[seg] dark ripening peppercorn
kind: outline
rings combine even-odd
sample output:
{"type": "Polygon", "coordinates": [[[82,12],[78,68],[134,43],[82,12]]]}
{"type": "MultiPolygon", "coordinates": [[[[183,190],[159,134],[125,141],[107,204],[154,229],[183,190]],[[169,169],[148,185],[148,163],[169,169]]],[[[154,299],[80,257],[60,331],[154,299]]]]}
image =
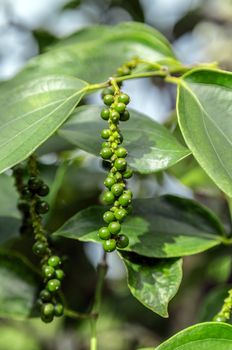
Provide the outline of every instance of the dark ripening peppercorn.
{"type": "Polygon", "coordinates": [[[128,121],[130,118],[130,113],[126,110],[121,114],[120,115],[120,121],[128,121]]]}
{"type": "Polygon", "coordinates": [[[116,244],[118,248],[122,249],[127,247],[129,243],[129,240],[127,236],[125,235],[119,235],[117,238],[117,242],[116,244]]]}
{"type": "Polygon", "coordinates": [[[41,291],[39,295],[40,299],[43,301],[50,301],[52,297],[51,293],[47,290],[45,289],[41,291]]]}
{"type": "Polygon", "coordinates": [[[35,206],[35,210],[37,214],[44,214],[48,212],[49,210],[49,206],[47,202],[43,201],[38,201],[35,206]]]}
{"type": "Polygon", "coordinates": [[[48,195],[49,191],[49,187],[45,184],[43,184],[37,189],[36,193],[40,196],[43,197],[48,195]]]}
{"type": "Polygon", "coordinates": [[[28,181],[28,187],[31,192],[33,192],[40,188],[43,183],[44,182],[40,179],[35,177],[30,177],[28,181]]]}
{"type": "Polygon", "coordinates": [[[39,256],[43,256],[46,252],[47,248],[46,244],[42,243],[44,242],[36,241],[38,242],[35,242],[32,248],[32,249],[34,253],[35,254],[39,256]]]}

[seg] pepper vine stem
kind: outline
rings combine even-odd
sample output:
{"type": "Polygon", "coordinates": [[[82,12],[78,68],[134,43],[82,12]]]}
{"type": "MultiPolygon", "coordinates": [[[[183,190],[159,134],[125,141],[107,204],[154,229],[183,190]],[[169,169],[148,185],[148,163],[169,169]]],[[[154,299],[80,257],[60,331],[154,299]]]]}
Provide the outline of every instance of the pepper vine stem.
{"type": "Polygon", "coordinates": [[[104,280],[108,269],[107,260],[106,262],[107,257],[107,253],[105,251],[102,258],[102,259],[97,268],[98,274],[98,276],[95,291],[94,300],[91,312],[92,316],[93,314],[95,316],[90,319],[91,333],[90,346],[90,350],[97,350],[97,339],[96,330],[97,322],[99,315],[101,304],[102,295],[102,291],[104,283],[104,280]]]}

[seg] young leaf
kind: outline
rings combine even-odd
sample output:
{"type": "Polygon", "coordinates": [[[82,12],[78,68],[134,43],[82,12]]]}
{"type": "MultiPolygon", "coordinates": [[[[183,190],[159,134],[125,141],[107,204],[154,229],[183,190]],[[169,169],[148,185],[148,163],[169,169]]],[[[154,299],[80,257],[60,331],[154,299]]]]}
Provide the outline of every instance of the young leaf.
{"type": "Polygon", "coordinates": [[[20,85],[14,88],[10,91],[3,92],[0,97],[1,110],[0,111],[0,173],[21,161],[30,155],[34,150],[54,133],[60,125],[64,122],[83,96],[86,83],[78,79],[71,77],[54,75],[32,80],[31,81],[20,85]]]}
{"type": "MultiPolygon", "coordinates": [[[[120,127],[124,136],[124,140],[123,144],[128,151],[128,155],[127,159],[130,166],[135,170],[141,173],[150,173],[166,169],[189,155],[190,151],[178,142],[168,129],[144,115],[131,109],[130,111],[131,117],[129,121],[125,123],[121,123],[120,127]]],[[[59,131],[59,135],[80,148],[92,154],[99,155],[102,141],[100,136],[102,129],[106,128],[106,123],[100,117],[101,107],[97,106],[82,106],[77,108],[70,118],[62,127],[59,131]]]]}
{"type": "Polygon", "coordinates": [[[0,274],[1,278],[0,289],[0,317],[4,317],[14,319],[24,319],[28,317],[32,314],[36,297],[37,291],[38,277],[28,263],[19,256],[11,254],[13,252],[4,251],[0,251],[0,274]]]}
{"type": "MultiPolygon", "coordinates": [[[[224,323],[209,322],[195,325],[184,330],[178,333],[169,339],[159,346],[152,350],[232,350],[232,326],[224,323]]],[[[145,349],[139,349],[142,350],[147,350],[145,349]]]]}
{"type": "Polygon", "coordinates": [[[145,258],[141,256],[124,253],[121,256],[128,272],[128,286],[133,296],[137,299],[145,306],[153,311],[163,317],[168,317],[168,312],[167,310],[169,301],[174,297],[177,292],[181,282],[182,276],[182,259],[168,259],[164,260],[145,258]]]}
{"type": "MultiPolygon", "coordinates": [[[[169,257],[177,257],[199,253],[218,245],[225,241],[224,235],[225,233],[220,223],[213,213],[197,203],[191,200],[173,196],[162,196],[164,197],[145,199],[137,199],[132,202],[133,210],[131,215],[123,222],[121,232],[127,235],[130,239],[130,243],[126,250],[145,256],[162,258],[169,257]]],[[[103,224],[102,216],[106,208],[94,206],[81,211],[68,220],[54,235],[75,239],[82,241],[100,241],[97,235],[98,230],[103,224]]]]}
{"type": "Polygon", "coordinates": [[[229,196],[232,196],[232,125],[231,112],[232,90],[232,73],[214,70],[204,69],[196,69],[184,75],[180,81],[177,104],[178,116],[181,129],[186,142],[194,156],[201,166],[217,185],[217,186],[229,196]]]}

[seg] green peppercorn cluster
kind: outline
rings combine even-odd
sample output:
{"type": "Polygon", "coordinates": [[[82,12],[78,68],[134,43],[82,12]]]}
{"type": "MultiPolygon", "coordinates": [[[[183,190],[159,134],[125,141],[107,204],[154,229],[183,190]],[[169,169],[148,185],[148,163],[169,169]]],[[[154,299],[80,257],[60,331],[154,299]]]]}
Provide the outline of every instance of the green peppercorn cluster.
{"type": "Polygon", "coordinates": [[[127,151],[124,147],[120,146],[123,140],[122,136],[119,129],[119,121],[123,122],[129,120],[130,116],[129,112],[126,107],[130,100],[129,96],[117,89],[110,87],[103,90],[102,95],[104,103],[107,107],[103,108],[101,112],[101,119],[108,121],[108,128],[102,130],[101,137],[106,141],[102,143],[102,147],[100,154],[103,160],[103,166],[109,170],[107,177],[104,182],[104,184],[107,189],[102,195],[102,200],[105,204],[112,205],[110,209],[104,213],[103,218],[105,225],[99,229],[98,234],[103,241],[103,247],[106,252],[114,251],[117,248],[124,248],[129,244],[129,240],[126,235],[120,234],[122,222],[128,214],[128,213],[132,199],[132,192],[126,188],[126,179],[128,179],[132,176],[133,172],[127,165],[126,157],[127,155],[127,151]]]}
{"type": "Polygon", "coordinates": [[[40,259],[44,288],[40,293],[37,301],[37,305],[40,311],[42,321],[47,323],[52,321],[55,316],[63,316],[63,306],[60,300],[58,293],[61,287],[61,281],[64,277],[64,272],[61,267],[61,260],[58,256],[53,254],[52,250],[49,246],[49,242],[42,223],[42,215],[46,214],[49,210],[49,204],[41,198],[47,196],[49,192],[49,187],[39,178],[35,160],[32,156],[28,162],[29,177],[26,184],[23,183],[23,177],[19,167],[15,168],[13,172],[16,186],[20,194],[20,200],[18,206],[23,215],[23,223],[20,230],[28,230],[30,224],[30,231],[34,236],[35,242],[32,248],[33,251],[40,259]]]}
{"type": "Polygon", "coordinates": [[[230,291],[229,289],[228,295],[224,301],[224,303],[221,309],[217,315],[213,318],[213,321],[218,322],[226,322],[231,318],[232,306],[232,288],[230,291]]]}

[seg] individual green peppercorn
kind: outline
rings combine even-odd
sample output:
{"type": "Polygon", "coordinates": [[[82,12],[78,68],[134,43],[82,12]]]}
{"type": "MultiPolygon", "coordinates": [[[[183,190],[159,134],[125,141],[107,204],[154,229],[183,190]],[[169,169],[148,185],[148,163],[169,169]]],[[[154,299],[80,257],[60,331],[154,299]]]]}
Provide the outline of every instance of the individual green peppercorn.
{"type": "Polygon", "coordinates": [[[128,154],[126,149],[124,147],[120,147],[116,149],[115,152],[116,156],[120,158],[125,158],[127,155],[128,154]]]}
{"type": "Polygon", "coordinates": [[[38,201],[35,205],[35,210],[37,214],[44,214],[48,212],[49,210],[49,206],[47,202],[45,201],[38,201]]]}
{"type": "Polygon", "coordinates": [[[110,110],[107,108],[103,108],[101,112],[101,118],[104,120],[108,120],[110,115],[110,110]]]}
{"type": "Polygon", "coordinates": [[[132,169],[128,169],[122,174],[125,179],[128,179],[132,177],[133,173],[132,169]]]}
{"type": "Polygon", "coordinates": [[[107,223],[108,223],[112,222],[115,218],[114,219],[114,214],[110,211],[106,211],[103,215],[103,220],[107,223]]]}
{"type": "Polygon", "coordinates": [[[106,141],[104,143],[103,141],[101,145],[102,147],[103,148],[110,148],[110,143],[106,141]]]}
{"type": "Polygon", "coordinates": [[[113,193],[110,191],[105,191],[103,194],[102,198],[103,202],[105,202],[107,204],[111,204],[113,203],[115,198],[113,193]]]}
{"type": "Polygon", "coordinates": [[[128,213],[126,212],[128,211],[123,208],[118,208],[120,209],[116,209],[114,213],[115,218],[120,221],[121,221],[126,217],[128,213]]]}
{"type": "Polygon", "coordinates": [[[112,222],[108,225],[108,227],[109,231],[113,234],[118,234],[120,232],[121,228],[121,226],[119,222],[115,221],[114,221],[112,222]]]}
{"type": "Polygon", "coordinates": [[[111,149],[107,147],[104,148],[103,147],[100,153],[101,157],[104,159],[110,159],[113,153],[111,149]]]}
{"type": "Polygon", "coordinates": [[[43,184],[37,189],[36,193],[40,196],[43,197],[48,195],[49,191],[49,187],[45,184],[43,184]]]}
{"type": "Polygon", "coordinates": [[[59,256],[55,255],[51,256],[48,260],[48,265],[56,268],[57,267],[61,264],[61,260],[59,256]]]}
{"type": "Polygon", "coordinates": [[[109,88],[104,88],[102,91],[101,97],[104,98],[104,96],[109,95],[114,95],[114,88],[112,87],[107,87],[109,88]]]}
{"type": "Polygon", "coordinates": [[[41,320],[45,323],[51,323],[53,320],[54,316],[53,315],[49,315],[49,316],[41,314],[41,320]]]}
{"type": "Polygon", "coordinates": [[[52,279],[48,281],[47,284],[46,288],[52,293],[53,293],[59,290],[61,285],[60,281],[57,279],[52,279]]]}
{"type": "Polygon", "coordinates": [[[117,197],[119,196],[123,193],[124,187],[122,184],[114,184],[111,188],[111,192],[117,197]]]}
{"type": "Polygon", "coordinates": [[[216,315],[213,319],[214,322],[227,322],[227,321],[226,317],[220,315],[216,315]]]}
{"type": "Polygon", "coordinates": [[[45,316],[52,316],[50,315],[54,316],[54,305],[51,303],[46,303],[42,305],[41,309],[41,313],[45,316]]]}
{"type": "Polygon", "coordinates": [[[101,227],[98,232],[99,237],[104,240],[108,240],[111,236],[109,229],[106,227],[101,227]]]}
{"type": "Polygon", "coordinates": [[[125,193],[121,195],[118,200],[120,205],[122,205],[123,207],[127,207],[130,203],[131,205],[131,196],[129,194],[125,194],[125,193]]]}
{"type": "Polygon", "coordinates": [[[130,196],[132,199],[133,195],[132,191],[127,189],[127,190],[124,191],[124,194],[126,194],[130,196]]]}
{"type": "Polygon", "coordinates": [[[122,113],[125,111],[126,107],[126,105],[125,104],[121,102],[117,102],[115,105],[115,107],[114,107],[117,112],[122,113]]]}
{"type": "Polygon", "coordinates": [[[116,248],[116,241],[113,239],[107,239],[109,240],[105,240],[103,243],[103,249],[107,252],[111,252],[115,250],[116,248]]]}
{"type": "Polygon", "coordinates": [[[103,129],[101,133],[101,137],[104,139],[108,139],[110,137],[111,133],[112,132],[108,129],[103,129]]]}
{"type": "Polygon", "coordinates": [[[42,268],[42,272],[44,277],[48,279],[52,279],[50,278],[54,277],[55,273],[55,271],[54,267],[48,265],[44,265],[42,268]]]}
{"type": "Polygon", "coordinates": [[[55,306],[54,310],[55,316],[59,317],[63,315],[64,311],[64,308],[62,304],[61,303],[57,303],[55,306]]]}
{"type": "Polygon", "coordinates": [[[120,76],[123,76],[128,75],[132,72],[131,71],[126,65],[122,65],[124,66],[118,68],[117,70],[117,74],[120,76]]]}
{"type": "Polygon", "coordinates": [[[119,235],[117,238],[117,242],[116,244],[118,248],[122,249],[127,247],[129,243],[129,240],[127,236],[125,235],[119,235]]]}
{"type": "Polygon", "coordinates": [[[127,111],[129,110],[125,110],[121,115],[120,113],[120,121],[128,121],[130,118],[130,113],[127,111]]]}
{"type": "Polygon", "coordinates": [[[113,96],[109,94],[108,94],[104,96],[103,100],[106,106],[107,104],[108,106],[112,104],[114,101],[114,96],[113,96]]]}
{"type": "Polygon", "coordinates": [[[35,177],[30,177],[28,181],[28,186],[29,190],[33,192],[39,189],[43,183],[44,182],[40,179],[35,177]]]}
{"type": "Polygon", "coordinates": [[[39,295],[40,299],[43,301],[50,301],[52,297],[51,293],[47,290],[45,289],[41,291],[39,295]]]}
{"type": "Polygon", "coordinates": [[[112,122],[117,123],[118,122],[120,118],[120,114],[115,110],[112,110],[110,113],[110,120],[111,118],[112,122]]]}
{"type": "Polygon", "coordinates": [[[124,171],[126,169],[127,165],[127,161],[123,158],[119,158],[114,162],[114,166],[115,166],[117,170],[122,171],[124,171]]]}
{"type": "Polygon", "coordinates": [[[32,249],[34,253],[35,254],[39,256],[43,256],[46,252],[47,248],[46,244],[42,243],[44,242],[39,241],[37,242],[35,242],[32,248],[32,249]]]}
{"type": "Polygon", "coordinates": [[[127,94],[123,93],[121,94],[120,94],[118,98],[118,102],[124,103],[126,105],[130,102],[130,98],[127,94]]]}
{"type": "Polygon", "coordinates": [[[107,188],[111,188],[116,182],[116,180],[113,176],[109,176],[105,179],[104,184],[107,188]]]}
{"type": "Polygon", "coordinates": [[[65,275],[63,270],[61,269],[57,269],[55,272],[56,278],[60,280],[62,280],[63,279],[65,275]]]}

